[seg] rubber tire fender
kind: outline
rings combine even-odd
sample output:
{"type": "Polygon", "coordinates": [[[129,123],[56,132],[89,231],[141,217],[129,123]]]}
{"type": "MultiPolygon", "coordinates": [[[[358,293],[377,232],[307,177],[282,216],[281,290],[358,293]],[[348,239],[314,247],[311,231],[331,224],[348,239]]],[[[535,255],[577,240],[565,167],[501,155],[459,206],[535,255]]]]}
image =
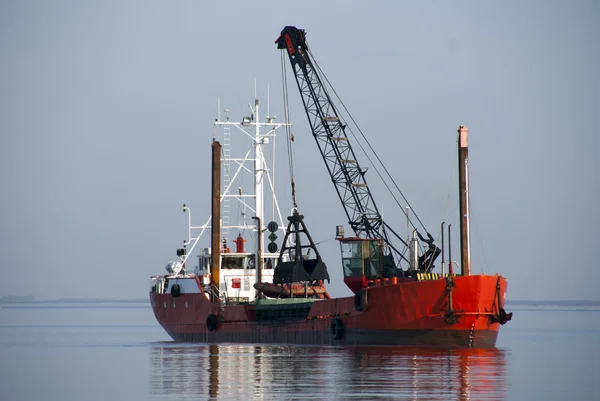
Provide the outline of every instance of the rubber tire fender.
{"type": "Polygon", "coordinates": [[[206,324],[207,328],[209,331],[213,331],[216,330],[218,321],[217,316],[213,314],[209,314],[206,320],[206,324]]]}
{"type": "Polygon", "coordinates": [[[180,296],[181,292],[181,289],[179,284],[173,284],[171,287],[171,293],[172,297],[176,298],[180,296]]]}
{"type": "Polygon", "coordinates": [[[344,327],[342,321],[338,318],[334,318],[331,323],[330,328],[331,333],[333,337],[333,339],[338,340],[343,338],[344,331],[344,327]]]}

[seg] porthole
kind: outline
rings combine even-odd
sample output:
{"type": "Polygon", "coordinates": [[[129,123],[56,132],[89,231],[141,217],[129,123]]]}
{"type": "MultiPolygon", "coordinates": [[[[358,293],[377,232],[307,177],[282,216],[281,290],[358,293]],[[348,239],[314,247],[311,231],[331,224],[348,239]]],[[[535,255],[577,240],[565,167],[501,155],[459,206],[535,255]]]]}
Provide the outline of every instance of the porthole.
{"type": "Polygon", "coordinates": [[[185,307],[188,308],[188,301],[185,301],[185,307]]]}
{"type": "Polygon", "coordinates": [[[165,301],[163,305],[164,305],[164,308],[168,307],[167,306],[167,304],[165,301]]]}

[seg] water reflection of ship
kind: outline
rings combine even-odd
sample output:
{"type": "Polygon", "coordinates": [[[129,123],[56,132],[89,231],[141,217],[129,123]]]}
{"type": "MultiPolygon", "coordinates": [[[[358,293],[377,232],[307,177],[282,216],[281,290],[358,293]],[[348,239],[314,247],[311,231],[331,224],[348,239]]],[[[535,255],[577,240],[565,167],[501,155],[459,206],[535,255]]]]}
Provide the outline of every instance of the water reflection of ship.
{"type": "Polygon", "coordinates": [[[230,397],[237,396],[240,400],[247,398],[245,383],[253,382],[253,367],[256,351],[254,346],[229,346],[158,343],[150,347],[150,361],[151,368],[150,379],[151,399],[182,398],[192,397],[202,399],[216,399],[223,391],[230,397]]]}
{"type": "Polygon", "coordinates": [[[502,400],[506,398],[505,390],[506,384],[506,356],[504,351],[495,348],[489,349],[458,349],[446,350],[427,348],[375,347],[365,348],[347,348],[347,353],[351,357],[353,366],[348,368],[347,375],[364,372],[354,376],[358,382],[354,385],[367,393],[381,391],[381,387],[386,387],[390,393],[403,392],[403,398],[414,399],[502,400]]]}
{"type": "Polygon", "coordinates": [[[418,399],[501,400],[506,398],[506,357],[504,351],[496,349],[466,349],[444,350],[425,348],[383,347],[318,347],[231,345],[176,345],[161,342],[150,349],[151,368],[150,385],[153,398],[198,398],[277,399],[298,398],[347,399],[360,395],[367,398],[374,398],[388,395],[405,399],[418,399]]]}

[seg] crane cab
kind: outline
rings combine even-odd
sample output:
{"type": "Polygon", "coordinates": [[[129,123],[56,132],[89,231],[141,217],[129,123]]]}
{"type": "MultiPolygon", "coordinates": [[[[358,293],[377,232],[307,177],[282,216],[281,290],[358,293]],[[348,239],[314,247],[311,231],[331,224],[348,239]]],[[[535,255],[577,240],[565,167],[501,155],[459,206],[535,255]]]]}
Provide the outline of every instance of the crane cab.
{"type": "Polygon", "coordinates": [[[386,248],[383,239],[361,238],[356,237],[354,238],[337,238],[340,244],[345,284],[355,293],[368,286],[375,285],[393,277],[393,273],[394,267],[392,257],[385,252],[386,248]]]}

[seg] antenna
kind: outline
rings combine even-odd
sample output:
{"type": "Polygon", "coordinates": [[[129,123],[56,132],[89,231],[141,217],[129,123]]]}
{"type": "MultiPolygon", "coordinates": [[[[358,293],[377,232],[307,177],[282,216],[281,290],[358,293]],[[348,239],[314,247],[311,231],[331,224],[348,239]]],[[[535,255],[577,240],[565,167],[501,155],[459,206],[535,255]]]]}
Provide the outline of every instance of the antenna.
{"type": "Polygon", "coordinates": [[[407,228],[407,243],[410,242],[411,237],[410,234],[410,214],[411,208],[407,204],[406,208],[407,228]]]}
{"type": "MultiPolygon", "coordinates": [[[[241,214],[242,216],[242,223],[245,227],[246,225],[246,203],[242,202],[242,206],[243,205],[241,214]]],[[[242,195],[242,187],[239,187],[238,189],[238,193],[241,199],[242,195]]]]}

